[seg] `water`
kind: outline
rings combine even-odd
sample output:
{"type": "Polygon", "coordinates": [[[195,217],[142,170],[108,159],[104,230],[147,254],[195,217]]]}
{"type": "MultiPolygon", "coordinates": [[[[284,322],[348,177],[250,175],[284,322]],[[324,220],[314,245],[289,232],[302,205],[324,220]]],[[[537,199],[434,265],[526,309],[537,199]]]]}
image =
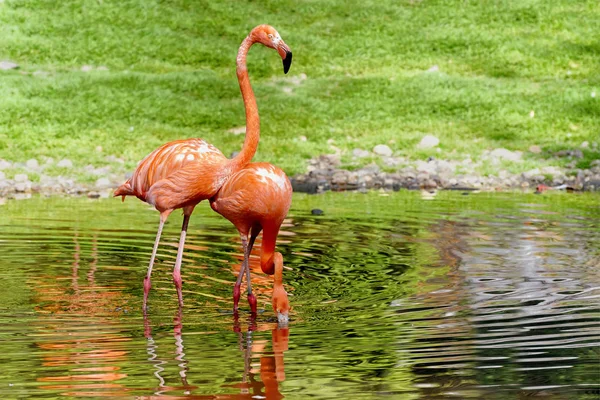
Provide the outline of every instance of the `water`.
{"type": "Polygon", "coordinates": [[[192,217],[183,264],[185,307],[180,311],[171,278],[181,221],[179,213],[173,214],[165,228],[154,273],[148,318],[141,313],[142,283],[158,223],[158,214],[137,200],[35,199],[5,202],[0,208],[0,390],[1,398],[154,396],[232,399],[379,398],[408,399],[459,398],[521,399],[528,396],[555,399],[598,399],[600,395],[600,197],[594,195],[549,193],[542,195],[441,193],[429,200],[416,191],[391,194],[332,193],[321,196],[296,196],[278,243],[287,267],[284,278],[292,307],[290,327],[278,328],[270,304],[270,283],[253,259],[253,279],[261,314],[252,322],[242,295],[240,320],[233,321],[231,293],[241,258],[240,243],[234,228],[202,203],[192,217]],[[323,209],[323,215],[311,215],[312,208],[323,209]]]}

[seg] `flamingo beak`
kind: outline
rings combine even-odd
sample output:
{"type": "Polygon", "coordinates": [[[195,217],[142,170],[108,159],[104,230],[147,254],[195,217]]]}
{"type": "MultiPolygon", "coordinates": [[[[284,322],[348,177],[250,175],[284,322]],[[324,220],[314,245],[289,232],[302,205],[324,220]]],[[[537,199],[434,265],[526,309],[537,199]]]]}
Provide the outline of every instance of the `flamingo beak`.
{"type": "Polygon", "coordinates": [[[286,51],[286,55],[284,59],[283,60],[284,73],[287,74],[290,68],[292,61],[292,52],[290,51],[286,51]]]}
{"type": "Polygon", "coordinates": [[[287,74],[290,68],[292,61],[292,52],[286,44],[282,41],[281,40],[277,49],[283,61],[283,63],[284,73],[287,74]]]}

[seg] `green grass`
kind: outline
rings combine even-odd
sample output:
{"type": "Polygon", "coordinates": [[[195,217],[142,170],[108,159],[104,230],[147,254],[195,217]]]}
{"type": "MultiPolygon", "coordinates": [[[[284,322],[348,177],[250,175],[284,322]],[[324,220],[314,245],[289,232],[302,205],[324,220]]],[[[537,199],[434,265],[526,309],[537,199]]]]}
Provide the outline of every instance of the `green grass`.
{"type": "MultiPolygon", "coordinates": [[[[276,27],[295,54],[289,77],[283,74],[280,59],[272,50],[254,47],[247,60],[262,119],[261,143],[255,160],[274,162],[291,174],[304,171],[306,159],[331,151],[328,139],[344,152],[343,160],[350,164],[352,148],[371,149],[382,142],[409,159],[423,159],[430,155],[448,159],[477,158],[482,151],[500,147],[525,151],[533,143],[548,151],[538,155],[526,152],[525,166],[564,163],[570,160],[548,161],[548,152],[579,147],[583,141],[600,142],[600,8],[597,1],[542,0],[500,1],[345,1],[337,0],[241,2],[237,1],[82,0],[61,2],[42,0],[5,0],[0,3],[0,58],[20,63],[19,71],[0,71],[0,158],[19,162],[34,157],[71,158],[77,167],[106,164],[106,155],[122,157],[128,170],[158,145],[177,138],[202,137],[219,147],[226,155],[239,149],[244,138],[226,131],[244,125],[244,112],[235,75],[235,56],[240,42],[254,25],[267,22],[276,27]],[[440,151],[415,149],[422,136],[429,133],[441,138],[440,151]],[[81,70],[83,64],[96,67],[88,73],[81,70]],[[426,72],[435,64],[440,72],[426,72]]],[[[585,167],[600,154],[590,147],[578,165],[585,167]]]]}

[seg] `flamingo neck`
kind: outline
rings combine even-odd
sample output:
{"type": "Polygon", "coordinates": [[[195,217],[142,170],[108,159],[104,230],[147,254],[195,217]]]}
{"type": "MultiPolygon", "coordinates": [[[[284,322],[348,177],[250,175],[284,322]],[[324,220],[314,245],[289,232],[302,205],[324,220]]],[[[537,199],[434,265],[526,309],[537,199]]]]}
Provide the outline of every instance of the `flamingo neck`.
{"type": "Polygon", "coordinates": [[[237,67],[236,71],[245,109],[246,121],[246,133],[244,143],[240,153],[231,160],[234,171],[240,170],[250,162],[256,152],[260,135],[260,122],[256,100],[249,78],[246,63],[246,56],[251,46],[255,43],[255,40],[250,34],[241,44],[239,49],[236,63],[237,67]]]}
{"type": "Polygon", "coordinates": [[[275,266],[273,282],[274,282],[274,289],[279,287],[283,287],[283,264],[281,263],[276,263],[275,266]]]}
{"type": "Polygon", "coordinates": [[[263,237],[261,245],[261,268],[264,273],[270,275],[274,274],[274,253],[275,249],[277,232],[273,233],[270,229],[265,229],[263,232],[263,237]]]}

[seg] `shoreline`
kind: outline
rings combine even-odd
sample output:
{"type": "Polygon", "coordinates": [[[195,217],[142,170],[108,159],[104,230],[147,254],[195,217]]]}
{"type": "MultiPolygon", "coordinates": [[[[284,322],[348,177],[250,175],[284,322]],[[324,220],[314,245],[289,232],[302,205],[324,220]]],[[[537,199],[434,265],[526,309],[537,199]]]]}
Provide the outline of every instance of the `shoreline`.
{"type": "MultiPolygon", "coordinates": [[[[372,190],[397,191],[401,189],[415,190],[504,191],[542,191],[552,189],[562,189],[578,191],[600,191],[600,160],[592,161],[590,169],[583,169],[552,167],[541,167],[519,173],[510,173],[503,169],[494,175],[477,173],[478,164],[465,167],[465,162],[444,160],[431,157],[426,161],[411,162],[385,170],[375,163],[353,170],[342,167],[339,155],[327,154],[309,160],[307,172],[290,177],[294,192],[314,194],[330,191],[355,191],[364,192],[372,190]]],[[[25,163],[13,163],[0,159],[0,199],[18,199],[29,198],[32,194],[84,196],[91,198],[107,198],[112,196],[113,190],[127,179],[130,174],[120,171],[112,171],[110,165],[94,169],[98,178],[95,183],[78,182],[76,178],[67,174],[56,176],[45,175],[36,160],[29,160],[25,163]],[[4,173],[12,168],[17,172],[9,180],[4,173]],[[38,177],[39,181],[31,181],[27,172],[38,177]]]]}
{"type": "Polygon", "coordinates": [[[364,191],[381,189],[394,191],[402,189],[415,190],[419,189],[432,190],[457,190],[470,191],[477,190],[488,191],[564,189],[578,191],[600,191],[600,159],[592,162],[591,168],[585,169],[550,167],[536,168],[519,173],[512,173],[501,169],[497,175],[476,173],[476,165],[461,173],[456,172],[460,167],[464,167],[464,162],[442,160],[431,157],[426,161],[416,161],[390,172],[384,170],[374,163],[355,170],[340,167],[340,158],[335,155],[322,155],[309,161],[308,171],[290,178],[295,192],[316,193],[327,191],[346,191],[351,190],[364,191]]]}

